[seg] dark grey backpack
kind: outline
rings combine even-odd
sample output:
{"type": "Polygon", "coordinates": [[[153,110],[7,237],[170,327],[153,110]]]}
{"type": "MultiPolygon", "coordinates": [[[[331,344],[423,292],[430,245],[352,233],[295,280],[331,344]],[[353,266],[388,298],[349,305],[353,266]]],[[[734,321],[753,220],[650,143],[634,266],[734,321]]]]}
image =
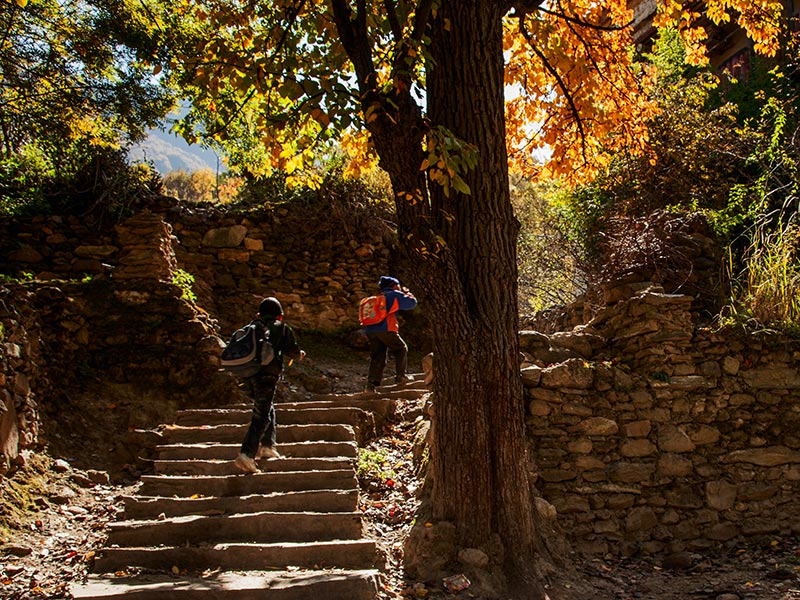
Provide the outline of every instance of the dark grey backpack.
{"type": "Polygon", "coordinates": [[[253,377],[262,367],[271,363],[275,357],[275,350],[269,339],[269,331],[260,321],[256,320],[235,331],[221,354],[220,361],[222,368],[239,377],[253,377]]]}

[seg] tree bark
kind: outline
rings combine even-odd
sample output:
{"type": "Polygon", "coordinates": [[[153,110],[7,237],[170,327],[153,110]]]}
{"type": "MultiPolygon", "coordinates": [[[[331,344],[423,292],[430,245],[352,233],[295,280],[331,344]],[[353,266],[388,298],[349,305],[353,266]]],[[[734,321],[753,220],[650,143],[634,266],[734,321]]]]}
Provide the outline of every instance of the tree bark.
{"type": "Polygon", "coordinates": [[[359,41],[357,19],[343,0],[333,0],[338,26],[348,55],[356,64],[364,107],[379,101],[387,110],[367,124],[383,168],[389,173],[396,199],[400,242],[411,265],[412,280],[423,290],[434,332],[434,405],[431,464],[433,484],[430,506],[433,520],[454,523],[459,547],[492,549],[500,540],[505,571],[515,598],[543,598],[535,564],[539,557],[528,470],[522,385],[519,370],[516,245],[518,225],[511,208],[505,140],[502,28],[504,2],[488,0],[443,0],[429,25],[431,58],[426,65],[428,122],[401,84],[393,98],[382,97],[373,86],[366,40],[359,41]],[[479,164],[463,176],[472,193],[445,195],[442,186],[427,183],[420,166],[425,155],[424,135],[428,127],[447,127],[458,139],[476,145],[479,164]],[[437,237],[445,241],[445,247],[434,254],[423,251],[435,248],[437,237]],[[409,204],[408,192],[416,198],[409,204]]]}
{"type": "Polygon", "coordinates": [[[481,547],[497,535],[504,545],[506,572],[530,598],[542,595],[531,574],[536,544],[525,435],[523,391],[519,371],[516,246],[518,227],[510,201],[505,133],[502,32],[502,3],[483,0],[461,0],[442,4],[431,29],[431,64],[427,71],[429,115],[434,126],[443,126],[478,149],[478,166],[464,176],[472,194],[444,194],[441,187],[430,188],[434,216],[445,211],[456,218],[440,221],[450,256],[447,286],[434,291],[429,300],[434,306],[434,420],[432,511],[434,518],[455,522],[461,547],[481,547]]]}

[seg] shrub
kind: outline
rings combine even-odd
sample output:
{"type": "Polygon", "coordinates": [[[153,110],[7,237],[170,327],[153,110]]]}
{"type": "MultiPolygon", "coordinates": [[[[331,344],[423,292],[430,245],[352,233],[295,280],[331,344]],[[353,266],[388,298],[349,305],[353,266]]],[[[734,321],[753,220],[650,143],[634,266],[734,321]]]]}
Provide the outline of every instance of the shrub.
{"type": "Polygon", "coordinates": [[[512,202],[520,227],[517,243],[518,255],[518,304],[520,315],[524,320],[549,307],[569,303],[585,290],[587,266],[586,246],[574,235],[579,229],[571,227],[562,206],[552,200],[556,195],[546,188],[536,187],[524,180],[512,178],[512,202]]]}
{"type": "Polygon", "coordinates": [[[83,214],[92,213],[102,218],[117,219],[129,213],[142,199],[159,192],[161,188],[161,179],[150,164],[128,164],[125,150],[93,145],[87,139],[70,144],[65,143],[58,156],[44,152],[35,145],[27,145],[19,152],[13,153],[0,163],[0,214],[7,216],[41,214],[83,214]]]}
{"type": "MultiPolygon", "coordinates": [[[[774,230],[761,224],[753,229],[750,244],[744,252],[743,267],[737,272],[732,272],[732,295],[730,304],[723,313],[721,320],[722,324],[736,324],[751,330],[776,329],[800,335],[800,236],[800,228],[796,212],[790,221],[774,230]]],[[[731,262],[730,267],[732,271],[736,268],[731,262]]]]}

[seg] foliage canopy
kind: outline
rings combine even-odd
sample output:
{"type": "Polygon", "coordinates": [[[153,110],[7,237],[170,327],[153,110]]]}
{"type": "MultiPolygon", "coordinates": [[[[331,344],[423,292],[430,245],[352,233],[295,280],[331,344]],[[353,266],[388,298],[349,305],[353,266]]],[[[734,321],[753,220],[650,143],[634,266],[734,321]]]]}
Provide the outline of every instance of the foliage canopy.
{"type": "MultiPolygon", "coordinates": [[[[410,92],[425,113],[427,74],[430,64],[428,19],[439,11],[439,1],[363,2],[352,8],[349,2],[262,2],[255,0],[186,0],[169,4],[182,16],[181,41],[167,67],[193,101],[193,109],[181,127],[190,141],[202,138],[222,145],[230,153],[233,167],[260,174],[276,167],[297,175],[337,141],[351,154],[353,173],[374,163],[376,156],[364,128],[395,109],[383,100],[396,92],[410,92]],[[350,61],[342,43],[348,42],[336,25],[336,15],[349,12],[357,31],[366,33],[372,47],[359,48],[360,60],[350,61]],[[354,82],[367,76],[376,97],[365,101],[354,82]]],[[[521,172],[580,179],[591,177],[620,148],[646,153],[650,139],[648,123],[660,108],[645,92],[653,76],[631,53],[633,12],[625,0],[573,0],[557,2],[538,1],[514,3],[505,20],[506,83],[509,97],[506,115],[510,167],[521,172]],[[549,148],[549,158],[543,166],[532,158],[541,148],[549,148]]],[[[654,24],[675,26],[686,46],[686,60],[697,65],[706,62],[704,42],[711,26],[735,22],[749,34],[759,52],[771,56],[779,50],[781,30],[786,27],[781,0],[709,0],[703,13],[674,0],[660,0],[654,24]]],[[[426,133],[429,157],[421,166],[433,182],[463,188],[463,172],[470,168],[469,149],[434,127],[426,133]]]]}
{"type": "Polygon", "coordinates": [[[126,187],[141,190],[152,183],[149,175],[127,170],[121,150],[126,141],[142,139],[147,129],[157,124],[173,105],[173,94],[162,79],[153,76],[152,66],[163,36],[146,3],[118,0],[4,0],[0,5],[0,145],[0,213],[15,213],[21,210],[71,210],[74,203],[113,200],[126,187]]]}
{"type": "Polygon", "coordinates": [[[173,100],[160,81],[152,76],[150,62],[157,50],[158,31],[140,4],[124,0],[29,0],[13,2],[4,1],[0,10],[0,27],[4,34],[0,41],[0,104],[3,125],[0,129],[0,145],[5,156],[31,142],[44,149],[60,147],[66,141],[88,137],[95,144],[117,145],[120,132],[132,139],[142,139],[147,128],[154,126],[172,105],[173,100]]]}

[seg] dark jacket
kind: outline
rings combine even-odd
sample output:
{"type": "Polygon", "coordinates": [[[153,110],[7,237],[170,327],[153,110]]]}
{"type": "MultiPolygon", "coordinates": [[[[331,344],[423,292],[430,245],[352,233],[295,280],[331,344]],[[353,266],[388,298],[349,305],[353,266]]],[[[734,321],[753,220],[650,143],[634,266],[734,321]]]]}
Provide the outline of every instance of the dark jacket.
{"type": "MultiPolygon", "coordinates": [[[[263,326],[265,331],[269,331],[269,340],[275,351],[275,359],[268,365],[263,368],[276,374],[280,374],[284,367],[284,359],[292,360],[300,357],[301,351],[293,330],[290,326],[282,321],[262,319],[257,321],[263,326]]],[[[263,343],[264,338],[259,338],[259,343],[263,343]]]]}

